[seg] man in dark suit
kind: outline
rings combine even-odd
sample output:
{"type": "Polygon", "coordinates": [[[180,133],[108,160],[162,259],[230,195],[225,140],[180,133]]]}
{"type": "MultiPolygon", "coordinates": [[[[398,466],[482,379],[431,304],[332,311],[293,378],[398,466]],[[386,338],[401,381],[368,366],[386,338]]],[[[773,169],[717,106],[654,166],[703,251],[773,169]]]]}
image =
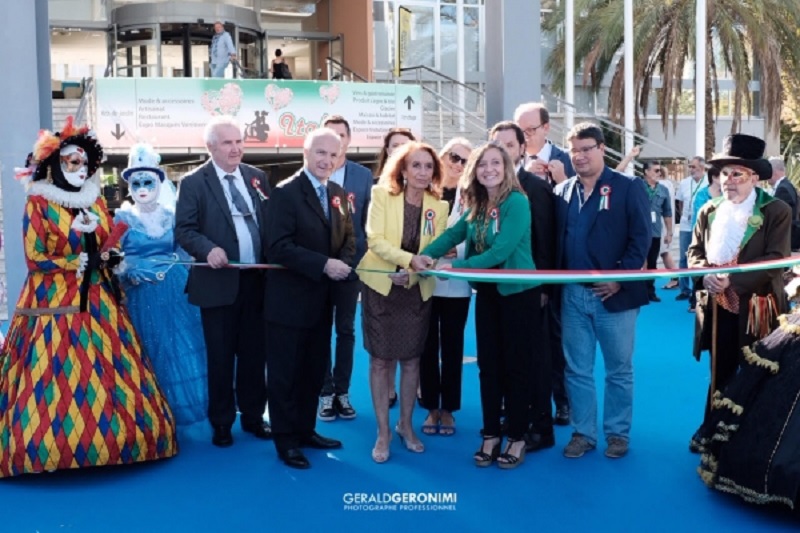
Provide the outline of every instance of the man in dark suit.
{"type": "MultiPolygon", "coordinates": [[[[564,285],[562,292],[562,326],[570,334],[563,337],[563,347],[567,365],[566,380],[571,412],[570,421],[574,429],[573,437],[564,450],[565,457],[576,458],[597,447],[597,402],[593,372],[598,342],[605,362],[606,378],[603,427],[608,445],[604,455],[617,459],[627,454],[633,407],[633,359],[635,326],[640,307],[649,302],[646,281],[631,282],[602,282],[564,285]]],[[[564,270],[639,270],[643,268],[651,241],[651,227],[647,192],[640,179],[623,175],[605,166],[604,159],[604,137],[598,125],[587,122],[576,125],[567,136],[576,176],[556,186],[557,262],[564,270]]]]}
{"type": "MultiPolygon", "coordinates": [[[[321,421],[332,421],[339,417],[346,420],[356,418],[356,412],[350,403],[349,392],[355,342],[355,329],[354,325],[360,282],[356,279],[332,284],[332,298],[336,335],[335,366],[332,361],[330,346],[326,352],[326,364],[325,379],[321,393],[318,416],[321,421]]],[[[336,168],[331,175],[330,181],[343,187],[347,195],[347,208],[353,221],[356,243],[356,252],[352,264],[357,265],[367,250],[365,229],[373,182],[372,171],[359,164],[346,159],[351,137],[349,122],[342,115],[332,115],[323,122],[323,126],[336,131],[341,140],[341,151],[336,163],[336,168]]]]}
{"type": "Polygon", "coordinates": [[[772,175],[769,182],[773,189],[775,197],[785,202],[791,209],[791,247],[792,251],[797,251],[800,247],[800,221],[798,221],[798,193],[794,186],[786,177],[786,170],[785,163],[782,157],[770,157],[769,161],[772,166],[772,175]]]}
{"type": "Polygon", "coordinates": [[[258,169],[241,163],[243,152],[241,127],[229,117],[217,117],[206,126],[205,139],[211,159],[182,180],[177,204],[175,235],[176,242],[199,262],[205,262],[209,265],[192,267],[187,284],[189,302],[200,307],[208,360],[209,420],[213,428],[212,443],[223,448],[233,444],[231,429],[238,405],[243,430],[263,439],[271,438],[271,429],[263,420],[267,397],[265,377],[265,350],[262,318],[264,277],[260,270],[228,268],[230,262],[243,263],[265,263],[267,227],[266,222],[270,190],[266,175],[258,169]]]}
{"type": "MultiPolygon", "coordinates": [[[[522,168],[522,158],[525,151],[525,137],[520,127],[512,121],[505,121],[494,125],[489,134],[490,140],[499,142],[509,154],[517,169],[517,173],[521,186],[528,196],[531,212],[532,252],[536,268],[550,270],[554,268],[555,260],[555,233],[554,198],[550,184],[522,168]]],[[[547,319],[550,290],[546,287],[539,287],[541,305],[537,316],[531,317],[532,326],[537,330],[537,338],[542,339],[531,356],[532,376],[532,391],[530,415],[530,430],[526,436],[526,451],[536,451],[554,446],[553,420],[551,407],[553,352],[548,333],[547,319]]]]}
{"type": "Polygon", "coordinates": [[[550,125],[549,112],[543,104],[537,102],[523,103],[515,109],[514,120],[524,133],[526,144],[523,166],[530,172],[546,180],[554,186],[574,175],[574,170],[568,154],[547,139],[550,133],[550,125]]]}
{"type": "Polygon", "coordinates": [[[328,128],[319,128],[306,137],[304,145],[304,168],[275,188],[268,218],[268,256],[272,262],[284,265],[284,269],[269,270],[267,276],[266,306],[268,358],[269,409],[278,457],[292,468],[310,468],[310,463],[300,448],[332,449],[341,447],[341,442],[321,436],[315,430],[317,401],[324,382],[325,358],[330,348],[332,317],[331,285],[351,278],[355,249],[355,238],[345,190],[329,180],[342,146],[338,134],[328,128]]]}

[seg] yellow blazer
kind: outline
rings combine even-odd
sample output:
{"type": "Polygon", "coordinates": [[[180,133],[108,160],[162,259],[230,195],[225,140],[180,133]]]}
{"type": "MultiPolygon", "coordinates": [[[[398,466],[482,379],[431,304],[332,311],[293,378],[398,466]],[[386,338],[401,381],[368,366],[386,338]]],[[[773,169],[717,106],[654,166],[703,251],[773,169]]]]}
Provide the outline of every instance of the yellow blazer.
{"type": "MultiPolygon", "coordinates": [[[[401,245],[403,226],[404,204],[404,193],[394,196],[383,185],[373,186],[366,226],[367,243],[368,249],[358,266],[359,269],[377,270],[394,272],[397,266],[406,269],[410,268],[410,263],[414,254],[402,250],[401,245]]],[[[417,253],[446,231],[449,207],[447,202],[439,200],[429,194],[424,194],[421,215],[420,247],[417,253]],[[426,213],[433,212],[433,234],[425,230],[426,213]]],[[[393,283],[386,273],[358,271],[359,279],[369,287],[384,296],[389,294],[393,283]]],[[[423,302],[432,296],[436,280],[432,277],[421,277],[412,273],[410,277],[408,288],[419,282],[423,302]]]]}

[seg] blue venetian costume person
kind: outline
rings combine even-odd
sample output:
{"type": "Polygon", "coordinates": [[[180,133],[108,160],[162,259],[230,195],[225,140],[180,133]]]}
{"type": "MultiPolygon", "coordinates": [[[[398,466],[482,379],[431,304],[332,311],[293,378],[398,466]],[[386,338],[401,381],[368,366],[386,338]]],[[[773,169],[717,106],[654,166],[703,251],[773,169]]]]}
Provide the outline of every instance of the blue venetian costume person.
{"type": "Polygon", "coordinates": [[[127,204],[117,211],[115,219],[130,226],[121,239],[126,258],[118,275],[124,290],[131,319],[141,338],[144,349],[153,364],[158,381],[167,397],[178,424],[191,424],[205,419],[207,411],[207,378],[206,351],[202,331],[199,309],[189,305],[184,291],[188,275],[187,267],[175,263],[177,259],[188,259],[187,255],[177,248],[174,242],[173,229],[175,220],[174,205],[163,205],[159,200],[163,188],[171,187],[159,165],[160,156],[149,145],[135,145],[131,150],[128,168],[122,172],[122,177],[128,184],[134,205],[127,204]]]}

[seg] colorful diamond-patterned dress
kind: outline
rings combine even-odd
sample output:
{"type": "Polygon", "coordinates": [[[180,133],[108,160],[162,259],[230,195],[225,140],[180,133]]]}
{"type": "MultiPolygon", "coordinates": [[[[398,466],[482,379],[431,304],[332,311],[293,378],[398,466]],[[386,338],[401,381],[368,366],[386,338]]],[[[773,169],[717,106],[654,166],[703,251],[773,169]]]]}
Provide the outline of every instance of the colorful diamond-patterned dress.
{"type": "MultiPolygon", "coordinates": [[[[89,234],[82,234],[71,227],[78,211],[45,198],[53,185],[34,183],[41,195],[30,189],[23,221],[25,255],[29,272],[19,299],[0,358],[0,478],[29,473],[95,466],[125,464],[171,457],[178,452],[173,416],[156,380],[149,360],[142,356],[139,339],[132,326],[127,311],[117,303],[107,273],[98,269],[91,271],[84,298],[87,310],[81,311],[80,253],[86,250],[89,234]]],[[[99,250],[109,237],[112,221],[103,199],[96,198],[86,210],[98,218],[95,234],[99,250]]],[[[88,192],[89,182],[80,194],[88,192]]]]}

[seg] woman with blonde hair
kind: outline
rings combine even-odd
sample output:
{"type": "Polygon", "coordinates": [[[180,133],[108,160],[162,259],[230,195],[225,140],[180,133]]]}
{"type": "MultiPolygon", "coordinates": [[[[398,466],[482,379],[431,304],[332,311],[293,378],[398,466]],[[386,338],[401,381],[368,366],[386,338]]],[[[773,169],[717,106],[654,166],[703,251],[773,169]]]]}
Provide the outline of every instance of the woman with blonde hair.
{"type": "MultiPolygon", "coordinates": [[[[527,427],[532,352],[536,341],[534,331],[528,321],[540,303],[531,284],[481,282],[473,285],[477,290],[475,314],[480,389],[484,429],[483,443],[474,456],[475,466],[486,467],[497,461],[500,468],[508,469],[517,467],[523,462],[525,453],[524,435],[527,427]],[[504,398],[508,425],[506,450],[501,454],[501,408],[504,398]]],[[[471,153],[462,181],[465,213],[458,222],[432,243],[412,265],[417,270],[432,264],[432,258],[444,257],[456,244],[466,241],[466,258],[453,260],[451,268],[494,269],[535,269],[531,248],[531,214],[528,200],[519,185],[511,158],[499,143],[489,142],[471,153]]],[[[439,269],[449,269],[451,265],[438,265],[439,269]]]]}
{"type": "MultiPolygon", "coordinates": [[[[420,364],[421,406],[429,411],[422,427],[423,434],[450,436],[456,431],[453,413],[460,409],[464,342],[464,331],[468,315],[472,290],[467,281],[437,279],[427,340],[420,364]]],[[[444,171],[442,198],[449,203],[450,214],[447,227],[452,227],[463,215],[463,205],[458,185],[472,149],[471,143],[465,138],[458,137],[449,141],[439,153],[444,171]]],[[[449,264],[451,259],[464,259],[465,245],[461,243],[446,254],[442,261],[449,264]]]]}
{"type": "Polygon", "coordinates": [[[439,199],[443,170],[434,149],[427,144],[411,142],[398,149],[389,160],[377,185],[373,189],[366,227],[368,250],[359,265],[361,279],[364,284],[362,292],[362,327],[366,349],[370,355],[370,386],[378,427],[378,437],[372,453],[373,460],[380,463],[388,461],[391,436],[389,426],[389,412],[390,370],[400,362],[401,370],[400,403],[400,419],[395,430],[409,451],[419,453],[424,451],[424,446],[414,432],[411,421],[419,376],[419,362],[427,334],[435,281],[409,272],[410,264],[419,259],[418,252],[446,230],[447,204],[439,199]],[[386,271],[396,272],[387,276],[386,271]]]}

